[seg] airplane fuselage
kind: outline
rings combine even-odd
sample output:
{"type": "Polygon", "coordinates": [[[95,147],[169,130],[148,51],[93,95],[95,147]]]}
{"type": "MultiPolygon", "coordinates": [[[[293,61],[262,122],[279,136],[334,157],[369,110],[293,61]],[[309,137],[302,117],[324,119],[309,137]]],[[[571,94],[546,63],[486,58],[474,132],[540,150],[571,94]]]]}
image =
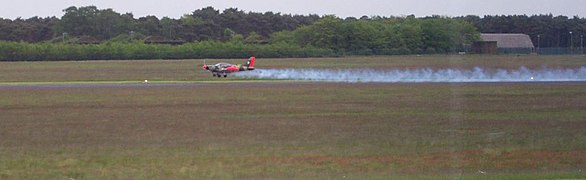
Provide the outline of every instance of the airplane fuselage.
{"type": "Polygon", "coordinates": [[[254,70],[255,68],[253,67],[255,59],[255,57],[251,57],[247,63],[247,64],[243,65],[237,64],[236,65],[228,63],[218,63],[214,65],[210,66],[204,64],[202,68],[207,70],[211,72],[214,77],[219,77],[224,76],[222,77],[227,77],[227,74],[234,72],[254,70]]]}

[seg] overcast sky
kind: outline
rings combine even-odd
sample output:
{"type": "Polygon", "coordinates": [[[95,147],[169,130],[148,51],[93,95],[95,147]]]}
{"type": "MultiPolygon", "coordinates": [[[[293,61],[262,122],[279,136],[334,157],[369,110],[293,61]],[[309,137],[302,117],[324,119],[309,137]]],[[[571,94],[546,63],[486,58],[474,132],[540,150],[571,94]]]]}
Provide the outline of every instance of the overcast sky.
{"type": "Polygon", "coordinates": [[[93,1],[87,0],[1,0],[0,17],[12,19],[19,17],[26,19],[35,16],[45,17],[50,16],[62,17],[62,10],[70,6],[85,6],[94,5],[101,9],[111,8],[120,13],[132,12],[136,18],[148,15],[154,15],[160,18],[165,17],[178,18],[184,14],[188,14],[197,9],[209,6],[222,10],[230,7],[234,7],[244,11],[263,12],[269,11],[287,14],[316,14],[320,15],[331,14],[344,18],[350,16],[354,17],[378,15],[383,16],[400,16],[413,14],[417,16],[440,15],[454,16],[469,15],[502,15],[525,14],[529,15],[538,14],[548,14],[586,17],[586,0],[455,0],[97,0],[93,1]]]}

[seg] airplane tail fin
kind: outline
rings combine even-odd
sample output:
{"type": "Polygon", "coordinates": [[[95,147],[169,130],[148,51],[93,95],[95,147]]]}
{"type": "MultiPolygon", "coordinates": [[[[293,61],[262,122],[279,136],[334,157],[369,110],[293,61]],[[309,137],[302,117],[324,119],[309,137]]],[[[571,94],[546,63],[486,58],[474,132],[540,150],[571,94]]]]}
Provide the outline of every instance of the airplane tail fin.
{"type": "Polygon", "coordinates": [[[209,67],[206,65],[205,60],[204,58],[204,63],[202,67],[204,69],[209,70],[209,67]]]}
{"type": "Polygon", "coordinates": [[[253,56],[251,57],[250,57],[246,65],[247,67],[252,68],[254,67],[255,59],[255,57],[253,56]]]}

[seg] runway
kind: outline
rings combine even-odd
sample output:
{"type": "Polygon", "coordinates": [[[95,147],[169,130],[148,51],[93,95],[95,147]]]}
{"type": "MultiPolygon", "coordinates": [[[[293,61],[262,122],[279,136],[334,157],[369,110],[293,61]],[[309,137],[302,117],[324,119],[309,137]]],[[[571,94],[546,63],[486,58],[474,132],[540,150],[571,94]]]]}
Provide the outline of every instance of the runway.
{"type": "Polygon", "coordinates": [[[117,88],[140,87],[188,87],[211,86],[267,86],[276,85],[281,86],[287,84],[292,85],[328,83],[326,82],[305,81],[293,80],[228,80],[224,81],[151,81],[147,82],[135,81],[84,81],[62,82],[0,82],[0,90],[5,89],[58,89],[81,88],[117,88]]]}

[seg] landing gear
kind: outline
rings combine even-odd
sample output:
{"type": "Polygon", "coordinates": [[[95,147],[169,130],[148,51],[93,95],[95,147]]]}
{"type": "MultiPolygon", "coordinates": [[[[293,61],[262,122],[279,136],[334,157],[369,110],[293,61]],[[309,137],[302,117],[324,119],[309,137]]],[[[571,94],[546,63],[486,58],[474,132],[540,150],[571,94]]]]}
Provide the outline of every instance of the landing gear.
{"type": "Polygon", "coordinates": [[[220,78],[223,76],[225,79],[227,76],[227,74],[223,73],[224,74],[216,73],[212,73],[213,77],[217,77],[220,78]]]}

